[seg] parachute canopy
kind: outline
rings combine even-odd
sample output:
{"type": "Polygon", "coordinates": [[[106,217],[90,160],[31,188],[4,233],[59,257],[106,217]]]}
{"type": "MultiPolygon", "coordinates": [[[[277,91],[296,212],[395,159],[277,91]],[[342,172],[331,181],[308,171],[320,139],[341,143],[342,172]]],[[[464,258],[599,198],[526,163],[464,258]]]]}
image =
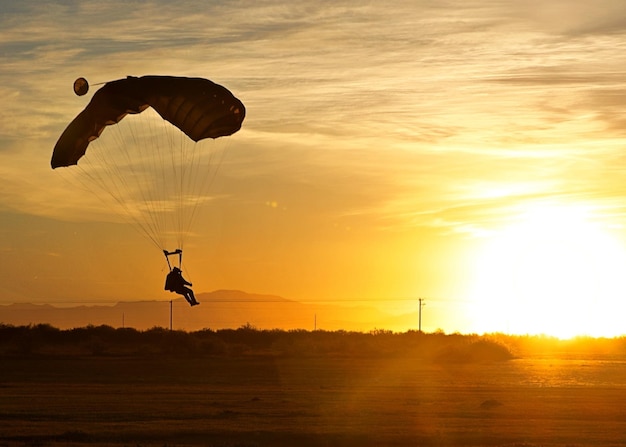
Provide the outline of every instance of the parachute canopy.
{"type": "Polygon", "coordinates": [[[164,76],[154,76],[130,77],[109,82],[95,93],[87,107],[69,124],[56,143],[51,160],[52,168],[76,165],[78,161],[85,153],[89,143],[100,136],[106,126],[116,124],[128,114],[138,114],[150,106],[163,118],[178,128],[194,141],[231,135],[240,129],[245,116],[245,106],[229,90],[207,79],[164,76]]]}

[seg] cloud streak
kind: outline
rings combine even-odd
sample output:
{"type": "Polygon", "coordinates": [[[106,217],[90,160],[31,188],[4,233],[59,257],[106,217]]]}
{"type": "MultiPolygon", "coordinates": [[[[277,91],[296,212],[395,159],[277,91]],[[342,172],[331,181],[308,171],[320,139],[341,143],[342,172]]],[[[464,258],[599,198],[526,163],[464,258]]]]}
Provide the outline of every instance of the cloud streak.
{"type": "MultiPolygon", "coordinates": [[[[543,143],[561,140],[568,127],[596,137],[608,127],[621,137],[622,120],[615,113],[623,86],[614,59],[624,59],[610,41],[620,42],[609,13],[597,15],[595,36],[604,36],[596,41],[581,32],[579,36],[540,26],[557,8],[540,7],[528,14],[513,6],[476,2],[423,2],[419,5],[399,3],[394,9],[374,5],[357,6],[350,2],[309,5],[295,3],[288,5],[277,2],[197,5],[193,2],[143,2],[129,8],[123,3],[78,2],[36,8],[34,3],[24,2],[23,6],[10,9],[3,25],[0,51],[9,70],[3,77],[4,95],[12,106],[4,113],[0,130],[4,139],[40,136],[53,143],[56,131],[81,107],[68,92],[71,80],[80,73],[99,82],[130,74],[158,73],[175,66],[174,74],[204,74],[227,82],[245,101],[250,111],[242,137],[269,145],[284,146],[297,157],[316,142],[323,152],[357,145],[364,152],[409,150],[427,154],[438,150],[457,153],[492,152],[495,161],[502,157],[498,150],[554,151],[543,143]],[[506,25],[521,32],[503,34],[506,25]],[[31,73],[30,77],[17,78],[17,73],[31,73]],[[38,98],[47,100],[44,108],[38,98]]],[[[564,17],[568,29],[577,29],[586,9],[582,1],[564,17]]],[[[346,162],[340,149],[336,157],[324,155],[329,164],[346,162]]],[[[442,176],[456,168],[453,162],[437,167],[442,176]]],[[[607,2],[608,12],[616,3],[607,2]]],[[[295,163],[286,155],[284,163],[295,163]]]]}

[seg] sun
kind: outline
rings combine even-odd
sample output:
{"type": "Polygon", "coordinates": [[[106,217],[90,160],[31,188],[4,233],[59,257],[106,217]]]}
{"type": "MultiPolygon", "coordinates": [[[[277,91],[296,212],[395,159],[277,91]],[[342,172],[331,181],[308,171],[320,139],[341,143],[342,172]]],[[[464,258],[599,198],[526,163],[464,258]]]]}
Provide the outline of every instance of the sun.
{"type": "Polygon", "coordinates": [[[496,233],[489,241],[485,250],[475,263],[475,282],[472,294],[473,309],[472,318],[475,328],[481,332],[502,332],[520,334],[543,334],[566,338],[578,335],[603,336],[615,336],[625,334],[626,330],[621,317],[626,309],[626,249],[621,241],[604,226],[598,223],[590,211],[584,207],[556,205],[537,206],[527,210],[509,227],[496,233]]]}

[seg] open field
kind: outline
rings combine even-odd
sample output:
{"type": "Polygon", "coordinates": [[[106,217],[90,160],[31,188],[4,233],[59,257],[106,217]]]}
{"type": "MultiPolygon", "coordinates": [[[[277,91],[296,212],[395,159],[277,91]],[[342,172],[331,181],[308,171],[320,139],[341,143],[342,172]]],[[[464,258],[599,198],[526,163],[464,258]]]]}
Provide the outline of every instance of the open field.
{"type": "Polygon", "coordinates": [[[0,359],[0,446],[122,445],[143,446],[407,446],[548,446],[623,445],[626,428],[626,358],[614,355],[540,355],[495,362],[447,362],[427,360],[408,354],[377,355],[261,352],[260,348],[255,352],[203,355],[28,354],[4,353],[0,359]]]}

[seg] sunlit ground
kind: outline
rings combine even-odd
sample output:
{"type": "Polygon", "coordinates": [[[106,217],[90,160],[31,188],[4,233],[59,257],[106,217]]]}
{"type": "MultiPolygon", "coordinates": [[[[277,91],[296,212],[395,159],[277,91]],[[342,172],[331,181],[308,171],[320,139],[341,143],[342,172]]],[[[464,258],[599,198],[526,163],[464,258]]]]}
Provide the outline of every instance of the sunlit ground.
{"type": "Polygon", "coordinates": [[[617,336],[625,332],[621,316],[626,308],[626,247],[605,225],[601,225],[588,210],[581,207],[551,205],[532,208],[521,214],[521,218],[509,227],[497,233],[488,243],[484,252],[476,264],[475,286],[472,298],[476,304],[472,310],[476,330],[482,332],[501,332],[525,334],[545,334],[565,338],[579,335],[602,336],[617,336]]]}
{"type": "Polygon", "coordinates": [[[59,332],[47,326],[23,328],[1,327],[0,410],[0,445],[4,447],[181,446],[342,446],[347,447],[388,446],[456,447],[501,446],[551,447],[623,445],[626,422],[624,415],[626,372],[624,340],[573,342],[536,337],[481,338],[440,334],[366,334],[318,331],[258,331],[247,329],[220,332],[202,331],[194,334],[158,329],[141,333],[130,330],[95,327],[59,332]]]}

